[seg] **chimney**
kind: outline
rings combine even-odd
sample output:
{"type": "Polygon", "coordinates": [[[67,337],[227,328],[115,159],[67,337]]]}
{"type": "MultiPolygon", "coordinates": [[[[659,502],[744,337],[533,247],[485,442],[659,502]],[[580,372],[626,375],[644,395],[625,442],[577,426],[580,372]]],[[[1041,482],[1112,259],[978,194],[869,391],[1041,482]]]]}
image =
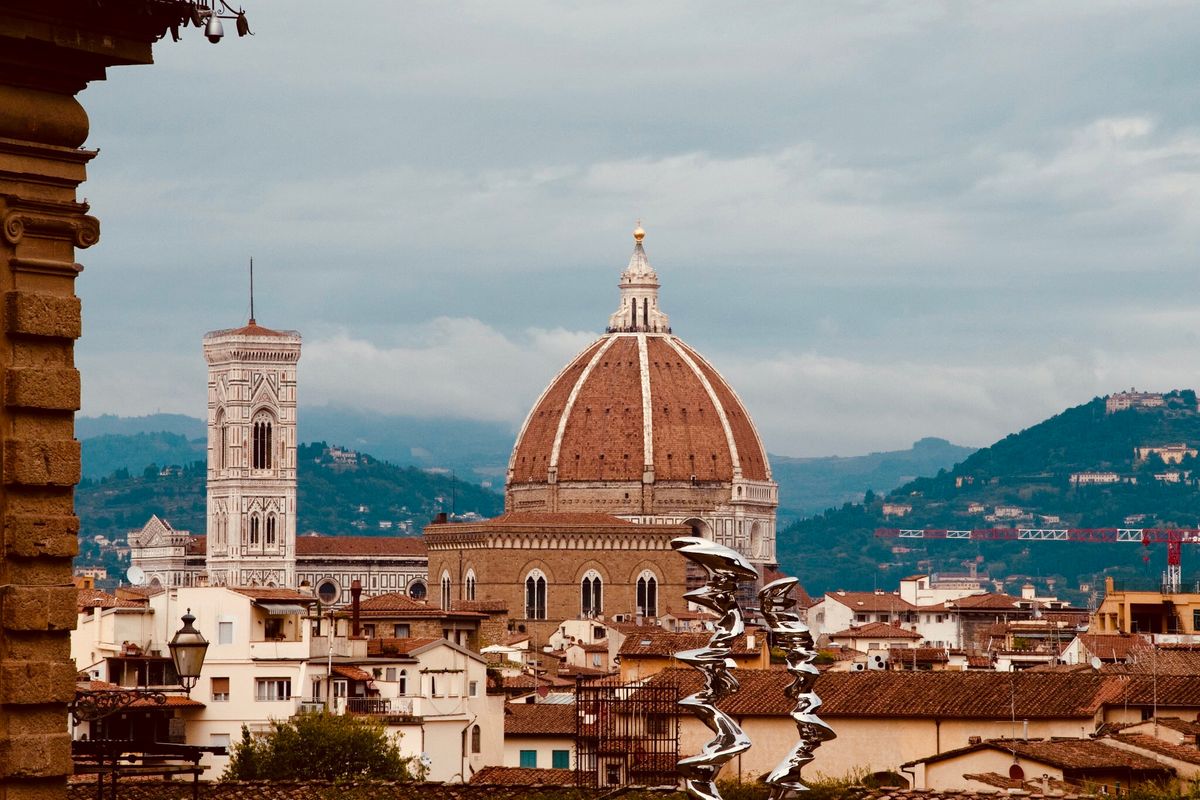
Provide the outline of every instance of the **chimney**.
{"type": "Polygon", "coordinates": [[[360,603],[362,588],[360,580],[354,579],[351,585],[352,607],[352,637],[358,638],[360,634],[360,603]]]}
{"type": "Polygon", "coordinates": [[[448,516],[446,512],[438,512],[435,516],[433,524],[446,524],[448,521],[448,516]]]}

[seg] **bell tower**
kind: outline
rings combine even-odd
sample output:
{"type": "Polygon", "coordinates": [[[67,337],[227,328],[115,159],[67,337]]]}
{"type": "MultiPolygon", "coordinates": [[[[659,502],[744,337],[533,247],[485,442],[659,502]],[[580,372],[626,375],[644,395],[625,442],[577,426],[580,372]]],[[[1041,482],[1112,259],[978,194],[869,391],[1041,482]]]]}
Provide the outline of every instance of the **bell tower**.
{"type": "Polygon", "coordinates": [[[297,398],[296,370],[302,341],[297,331],[278,331],[259,326],[252,316],[245,327],[208,332],[202,341],[208,372],[207,566],[211,585],[295,587],[296,497],[296,420],[297,398]]]}

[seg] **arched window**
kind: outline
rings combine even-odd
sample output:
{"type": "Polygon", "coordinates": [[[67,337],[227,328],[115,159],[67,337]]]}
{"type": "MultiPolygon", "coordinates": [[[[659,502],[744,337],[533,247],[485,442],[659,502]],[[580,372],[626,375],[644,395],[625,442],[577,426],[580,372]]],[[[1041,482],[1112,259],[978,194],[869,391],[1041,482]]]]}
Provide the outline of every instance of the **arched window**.
{"type": "Polygon", "coordinates": [[[589,570],[582,579],[581,586],[581,614],[585,617],[596,616],[602,613],[603,608],[602,597],[602,578],[596,570],[589,570]]]}
{"type": "Polygon", "coordinates": [[[443,572],[441,579],[441,608],[448,611],[451,607],[452,596],[451,595],[451,579],[448,572],[443,572]]]}
{"type": "Polygon", "coordinates": [[[250,545],[256,546],[259,544],[260,530],[260,519],[258,514],[252,514],[250,518],[250,532],[249,541],[250,545]]]}
{"type": "Polygon", "coordinates": [[[427,595],[427,588],[425,582],[420,580],[416,580],[410,585],[408,591],[408,595],[415,600],[424,600],[427,595]]]}
{"type": "Polygon", "coordinates": [[[251,465],[253,469],[270,469],[272,465],[272,445],[273,423],[272,417],[267,412],[260,412],[254,419],[252,427],[252,461],[251,465]]]}
{"type": "Polygon", "coordinates": [[[465,579],[465,599],[471,601],[476,600],[476,577],[473,569],[468,569],[465,579]]]}
{"type": "Polygon", "coordinates": [[[546,605],[546,598],[547,582],[544,574],[539,570],[534,570],[527,577],[525,584],[526,593],[525,614],[526,619],[546,619],[547,612],[546,605]]]}
{"type": "Polygon", "coordinates": [[[266,523],[266,545],[269,547],[274,547],[276,543],[276,515],[272,513],[268,515],[266,523]]]}
{"type": "Polygon", "coordinates": [[[399,696],[403,696],[407,695],[408,674],[407,669],[402,669],[399,674],[398,689],[399,696]]]}
{"type": "Polygon", "coordinates": [[[647,570],[639,576],[636,586],[637,614],[646,617],[657,617],[657,578],[653,573],[647,570]]]}
{"type": "Polygon", "coordinates": [[[216,432],[216,440],[214,443],[214,467],[217,469],[224,469],[226,465],[227,439],[227,428],[224,411],[220,410],[217,414],[215,422],[216,432]]]}
{"type": "Polygon", "coordinates": [[[481,754],[481,727],[477,724],[472,727],[471,734],[471,754],[481,754]]]}

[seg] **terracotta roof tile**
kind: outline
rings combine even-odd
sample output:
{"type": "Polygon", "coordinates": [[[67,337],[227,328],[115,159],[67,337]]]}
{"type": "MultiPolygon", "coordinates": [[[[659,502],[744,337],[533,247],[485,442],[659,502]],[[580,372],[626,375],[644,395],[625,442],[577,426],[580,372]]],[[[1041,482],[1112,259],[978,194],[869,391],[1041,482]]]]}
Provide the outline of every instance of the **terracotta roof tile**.
{"type": "Polygon", "coordinates": [[[267,328],[257,324],[252,318],[246,325],[233,329],[223,329],[211,331],[205,334],[205,339],[227,336],[268,337],[276,338],[299,337],[298,331],[279,331],[267,328]]]}
{"type": "Polygon", "coordinates": [[[915,660],[917,664],[945,663],[949,661],[949,655],[944,649],[919,647],[915,648],[893,647],[889,649],[889,661],[893,663],[899,662],[911,664],[915,660]]]}
{"type": "Polygon", "coordinates": [[[826,601],[832,600],[858,612],[896,612],[916,610],[919,608],[904,600],[896,593],[870,592],[827,592],[825,596],[826,601]]]}
{"type": "MultiPolygon", "coordinates": [[[[817,679],[815,690],[823,702],[821,716],[853,716],[930,717],[968,719],[1009,719],[1014,712],[1013,695],[1017,718],[1092,718],[1105,702],[1120,702],[1122,678],[1095,674],[964,672],[869,671],[865,672],[825,672],[817,679]]],[[[793,706],[782,691],[791,681],[790,675],[781,669],[738,669],[736,674],[741,686],[739,692],[722,702],[721,707],[734,715],[787,715],[793,706]]],[[[649,685],[678,685],[684,695],[698,690],[702,679],[697,671],[672,667],[651,677],[649,685]]]]}
{"type": "Polygon", "coordinates": [[[507,786],[554,786],[558,787],[573,786],[575,781],[574,770],[566,769],[532,768],[492,766],[485,766],[472,776],[469,783],[476,785],[507,786]]]}
{"type": "Polygon", "coordinates": [[[315,603],[315,598],[311,595],[304,594],[295,590],[281,587],[236,587],[229,590],[257,601],[283,601],[305,605],[315,603]]]}
{"type": "Polygon", "coordinates": [[[332,667],[333,674],[358,682],[369,682],[374,680],[374,676],[360,668],[352,665],[336,664],[332,667]]]}
{"type": "Polygon", "coordinates": [[[1002,594],[992,593],[985,593],[976,595],[970,595],[946,601],[944,605],[949,609],[958,609],[963,611],[992,610],[1016,610],[1022,598],[1002,594]]]}
{"type": "Polygon", "coordinates": [[[82,588],[77,590],[77,606],[80,611],[89,608],[147,608],[149,603],[145,600],[138,600],[122,599],[100,590],[82,588]]]}
{"type": "Polygon", "coordinates": [[[574,704],[528,703],[509,703],[505,705],[504,728],[505,736],[539,735],[554,736],[574,736],[576,732],[576,708],[574,704]]]}
{"type": "Polygon", "coordinates": [[[1077,770],[1117,768],[1168,774],[1174,771],[1148,757],[1090,739],[1054,739],[1050,740],[994,739],[982,743],[952,750],[906,763],[901,767],[908,767],[920,763],[926,764],[954,758],[960,755],[984,749],[1000,750],[1013,753],[1021,758],[1042,762],[1062,769],[1077,770]]]}
{"type": "MultiPolygon", "coordinates": [[[[391,592],[362,599],[360,603],[360,616],[365,619],[396,618],[400,619],[416,617],[427,618],[451,617],[461,619],[486,619],[486,613],[462,609],[446,610],[424,601],[414,599],[401,592],[391,592]]],[[[352,616],[352,609],[344,606],[339,613],[344,616],[352,616]]]]}
{"type": "Polygon", "coordinates": [[[419,649],[443,640],[436,638],[429,637],[425,638],[376,638],[367,640],[368,650],[368,656],[395,655],[407,655],[419,649]]]}
{"type": "Polygon", "coordinates": [[[1200,749],[1193,745],[1171,743],[1150,735],[1142,734],[1119,734],[1111,738],[1116,741],[1126,743],[1135,747],[1192,764],[1200,764],[1200,749]]]}
{"type": "MultiPolygon", "coordinates": [[[[671,657],[681,651],[706,647],[713,635],[706,632],[672,632],[658,627],[644,626],[631,632],[625,630],[626,637],[619,650],[619,654],[624,658],[641,656],[660,657],[671,657]]],[[[746,636],[740,637],[733,649],[734,655],[758,655],[760,651],[758,648],[764,640],[765,634],[759,632],[755,648],[748,647],[746,636]]]]}
{"type": "Polygon", "coordinates": [[[860,639],[867,638],[920,640],[922,638],[920,634],[889,623],[873,622],[850,628],[845,630],[828,634],[829,639],[845,638],[860,639]]]}
{"type": "Polygon", "coordinates": [[[296,538],[296,556],[360,556],[364,555],[425,556],[427,552],[423,538],[418,536],[345,536],[303,535],[296,538]]]}
{"type": "Polygon", "coordinates": [[[1141,635],[1129,635],[1107,634],[1078,634],[1081,645],[1088,653],[1103,660],[1124,662],[1133,651],[1150,650],[1151,645],[1147,638],[1141,635]]]}

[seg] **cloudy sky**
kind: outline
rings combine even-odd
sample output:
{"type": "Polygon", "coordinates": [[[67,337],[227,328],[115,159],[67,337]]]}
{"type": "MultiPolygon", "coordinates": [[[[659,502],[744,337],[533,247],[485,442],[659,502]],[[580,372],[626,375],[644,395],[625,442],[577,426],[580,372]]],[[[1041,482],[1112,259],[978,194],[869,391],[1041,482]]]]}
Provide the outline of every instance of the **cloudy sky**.
{"type": "Polygon", "coordinates": [[[210,45],[193,29],[156,47],[156,67],[116,69],[84,94],[97,158],[83,191],[102,220],[101,245],[80,254],[87,332],[77,349],[84,380],[84,413],[203,412],[202,333],[246,318],[246,262],[255,257],[259,322],[303,331],[302,404],[346,405],[402,414],[494,420],[516,426],[548,379],[605,325],[640,216],[675,331],[709,358],[740,391],[772,452],[791,455],[851,454],[902,447],[928,434],[979,446],[1096,395],[1133,385],[1157,390],[1197,386],[1200,367],[1200,9],[1191,2],[911,2],[650,3],[244,2],[257,36],[210,45]]]}

